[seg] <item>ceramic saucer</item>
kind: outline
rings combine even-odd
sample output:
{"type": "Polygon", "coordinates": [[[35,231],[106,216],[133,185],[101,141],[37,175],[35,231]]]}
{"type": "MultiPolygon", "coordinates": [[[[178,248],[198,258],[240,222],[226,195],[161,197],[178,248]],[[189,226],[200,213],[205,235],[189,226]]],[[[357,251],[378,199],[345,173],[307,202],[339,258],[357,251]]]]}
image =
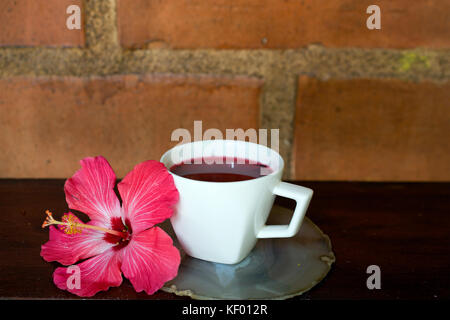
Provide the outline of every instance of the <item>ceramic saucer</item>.
{"type": "MultiPolygon", "coordinates": [[[[175,279],[165,284],[161,290],[183,296],[188,296],[194,299],[285,299],[300,295],[309,290],[321,281],[329,271],[335,259],[331,246],[330,239],[309,219],[305,217],[298,235],[291,238],[277,239],[260,239],[250,255],[238,264],[230,265],[209,262],[193,258],[181,251],[182,259],[178,275],[175,279]]],[[[292,214],[291,210],[278,206],[274,206],[270,216],[270,224],[284,224],[288,222],[292,214]]],[[[172,235],[174,231],[164,228],[172,235]]],[[[175,239],[175,245],[180,248],[175,239]]]]}

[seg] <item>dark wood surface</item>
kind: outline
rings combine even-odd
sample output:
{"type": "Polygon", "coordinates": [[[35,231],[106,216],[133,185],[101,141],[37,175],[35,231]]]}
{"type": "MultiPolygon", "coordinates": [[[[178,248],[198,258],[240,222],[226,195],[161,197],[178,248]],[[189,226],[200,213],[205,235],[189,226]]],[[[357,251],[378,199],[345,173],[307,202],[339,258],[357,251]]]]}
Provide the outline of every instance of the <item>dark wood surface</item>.
{"type": "MultiPolygon", "coordinates": [[[[450,225],[450,183],[356,183],[334,182],[307,182],[299,184],[313,188],[315,193],[307,214],[331,239],[336,257],[336,263],[326,278],[318,286],[296,299],[449,299],[450,295],[450,243],[449,239],[450,225]],[[366,286],[366,267],[375,264],[381,268],[381,290],[368,290],[366,286]]],[[[50,209],[58,216],[67,210],[63,188],[64,180],[0,180],[0,298],[41,298],[73,299],[78,297],[56,288],[52,281],[52,272],[59,264],[45,262],[40,256],[40,245],[48,241],[48,230],[41,229],[45,209],[50,209]]],[[[159,292],[152,296],[141,293],[135,293],[130,283],[126,279],[121,286],[95,295],[96,299],[184,299],[171,294],[159,292]]],[[[291,202],[277,198],[278,203],[287,206],[292,206],[291,202]]]]}

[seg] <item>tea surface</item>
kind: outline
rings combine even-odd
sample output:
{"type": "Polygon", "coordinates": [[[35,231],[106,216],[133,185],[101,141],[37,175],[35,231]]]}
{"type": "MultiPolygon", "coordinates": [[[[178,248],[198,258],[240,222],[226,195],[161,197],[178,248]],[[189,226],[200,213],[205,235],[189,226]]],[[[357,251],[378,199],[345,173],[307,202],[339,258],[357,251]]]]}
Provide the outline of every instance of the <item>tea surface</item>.
{"type": "Polygon", "coordinates": [[[250,180],[266,175],[272,171],[267,165],[252,162],[246,159],[230,158],[204,158],[200,159],[192,159],[175,165],[170,168],[170,171],[175,174],[189,179],[212,182],[232,182],[250,180]]]}

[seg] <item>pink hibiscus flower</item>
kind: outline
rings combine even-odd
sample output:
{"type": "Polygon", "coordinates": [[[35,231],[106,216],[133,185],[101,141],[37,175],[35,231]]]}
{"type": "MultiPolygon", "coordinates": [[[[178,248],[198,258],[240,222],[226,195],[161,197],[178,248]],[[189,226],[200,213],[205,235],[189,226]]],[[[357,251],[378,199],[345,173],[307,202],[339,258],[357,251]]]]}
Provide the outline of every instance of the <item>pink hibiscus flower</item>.
{"type": "Polygon", "coordinates": [[[70,212],[64,215],[61,222],[54,220],[50,212],[42,227],[50,226],[49,241],[41,246],[41,256],[47,261],[56,261],[64,265],[71,265],[80,260],[85,260],[79,264],[80,278],[79,286],[67,285],[68,278],[72,276],[72,272],[62,267],[57,268],[53,275],[54,282],[59,288],[84,297],[93,296],[98,292],[122,284],[122,272],[128,278],[137,292],[144,291],[148,294],[152,294],[177,275],[180,259],[179,251],[174,247],[171,239],[161,228],[154,226],[170,217],[179,196],[172,177],[162,163],[155,161],[146,161],[136,166],[117,186],[122,199],[122,207],[114,191],[116,176],[106,159],[100,156],[93,158],[86,158],[80,161],[82,167],[65,183],[64,190],[69,208],[86,213],[91,220],[86,225],[70,212]],[[58,229],[49,225],[58,225],[58,229]]]}

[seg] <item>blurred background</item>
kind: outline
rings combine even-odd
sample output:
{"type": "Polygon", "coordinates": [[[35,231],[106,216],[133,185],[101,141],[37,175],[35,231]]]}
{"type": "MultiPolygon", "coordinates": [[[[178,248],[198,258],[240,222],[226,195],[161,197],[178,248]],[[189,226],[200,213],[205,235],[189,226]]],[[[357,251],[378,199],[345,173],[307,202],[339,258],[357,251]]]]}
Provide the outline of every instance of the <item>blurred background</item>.
{"type": "Polygon", "coordinates": [[[0,0],[0,178],[63,178],[71,176],[79,167],[79,160],[87,156],[104,155],[121,178],[138,163],[148,159],[159,159],[163,152],[179,142],[171,140],[172,130],[185,127],[193,133],[194,120],[201,120],[203,129],[263,128],[280,130],[280,151],[287,163],[285,178],[293,180],[394,181],[450,181],[450,1],[426,0],[231,0],[0,0]],[[372,4],[378,5],[381,12],[381,29],[368,29],[366,23],[371,14],[365,11],[372,4]],[[71,4],[81,8],[81,29],[68,29],[66,23],[71,14],[65,11],[71,4]]]}

